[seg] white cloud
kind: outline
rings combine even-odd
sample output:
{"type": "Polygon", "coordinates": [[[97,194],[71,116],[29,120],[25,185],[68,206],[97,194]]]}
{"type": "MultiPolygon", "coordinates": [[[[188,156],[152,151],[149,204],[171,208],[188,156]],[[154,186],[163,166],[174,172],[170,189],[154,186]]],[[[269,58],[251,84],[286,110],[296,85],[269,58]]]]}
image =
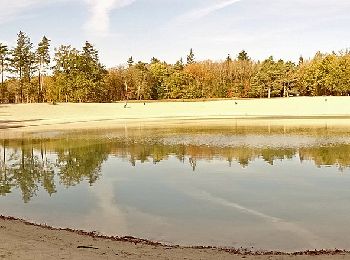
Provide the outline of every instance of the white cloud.
{"type": "Polygon", "coordinates": [[[137,0],[85,0],[88,4],[91,16],[87,22],[84,27],[87,32],[100,35],[105,35],[109,33],[109,25],[110,15],[111,11],[117,9],[122,8],[131,4],[137,0]]]}
{"type": "Polygon", "coordinates": [[[243,1],[241,0],[224,0],[217,3],[201,8],[193,10],[185,14],[178,17],[177,20],[180,23],[185,23],[200,19],[204,17],[209,15],[214,12],[222,9],[238,2],[243,1]]]}

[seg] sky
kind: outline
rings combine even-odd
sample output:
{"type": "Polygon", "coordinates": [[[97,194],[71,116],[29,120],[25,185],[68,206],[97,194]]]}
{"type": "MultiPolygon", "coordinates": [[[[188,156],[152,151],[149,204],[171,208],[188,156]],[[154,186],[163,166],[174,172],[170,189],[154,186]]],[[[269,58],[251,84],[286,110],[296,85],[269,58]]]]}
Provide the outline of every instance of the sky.
{"type": "Polygon", "coordinates": [[[153,57],[170,62],[174,62],[182,57],[184,60],[192,47],[197,60],[224,60],[229,53],[233,58],[243,49],[247,51],[249,56],[256,60],[262,60],[272,55],[277,59],[297,61],[301,55],[306,58],[312,57],[317,51],[326,52],[345,50],[350,47],[350,0],[345,0],[0,0],[0,42],[13,46],[16,41],[17,33],[21,30],[28,34],[35,46],[44,35],[51,39],[52,49],[62,44],[81,48],[86,40],[94,44],[99,51],[101,60],[108,68],[124,64],[131,55],[135,61],[148,61],[153,57]]]}

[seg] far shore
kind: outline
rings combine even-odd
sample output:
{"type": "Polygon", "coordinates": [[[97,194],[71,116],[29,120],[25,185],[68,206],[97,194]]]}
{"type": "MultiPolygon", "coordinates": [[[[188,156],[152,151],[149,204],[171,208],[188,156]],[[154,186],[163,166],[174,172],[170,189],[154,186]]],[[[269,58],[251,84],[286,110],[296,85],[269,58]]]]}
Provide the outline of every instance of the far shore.
{"type": "Polygon", "coordinates": [[[350,97],[325,97],[293,97],[287,98],[220,100],[162,102],[148,101],[128,102],[125,108],[125,102],[109,103],[59,103],[55,105],[45,103],[17,104],[0,104],[0,130],[8,132],[56,130],[70,129],[117,128],[117,127],[146,125],[159,127],[179,124],[199,124],[203,125],[216,124],[232,124],[233,120],[237,123],[251,125],[262,124],[283,125],[292,125],[297,124],[306,125],[329,124],[350,127],[350,97]]]}

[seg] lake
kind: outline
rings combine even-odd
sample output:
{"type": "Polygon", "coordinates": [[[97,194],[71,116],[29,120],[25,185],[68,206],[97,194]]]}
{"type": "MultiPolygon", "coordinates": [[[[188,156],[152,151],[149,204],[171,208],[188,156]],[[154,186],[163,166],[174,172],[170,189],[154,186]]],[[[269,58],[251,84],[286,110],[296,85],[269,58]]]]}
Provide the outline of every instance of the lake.
{"type": "Polygon", "coordinates": [[[1,139],[0,214],[17,217],[38,223],[43,223],[57,227],[66,227],[100,232],[107,235],[132,236],[162,242],[168,244],[222,246],[291,251],[310,249],[335,248],[350,249],[350,128],[341,128],[326,126],[309,127],[287,126],[249,126],[230,124],[209,126],[201,125],[188,126],[179,124],[171,127],[124,127],[118,129],[34,132],[1,139]]]}

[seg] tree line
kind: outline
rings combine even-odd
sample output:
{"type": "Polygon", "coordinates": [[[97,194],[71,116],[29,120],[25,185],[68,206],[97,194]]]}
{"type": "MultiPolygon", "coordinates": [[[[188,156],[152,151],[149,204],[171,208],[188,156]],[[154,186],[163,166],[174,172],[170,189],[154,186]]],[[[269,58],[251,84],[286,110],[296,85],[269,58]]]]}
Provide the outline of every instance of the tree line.
{"type": "Polygon", "coordinates": [[[223,61],[197,61],[193,50],[191,49],[184,62],[182,58],[173,64],[153,58],[148,62],[135,62],[131,56],[125,64],[108,70],[100,61],[98,51],[90,42],[86,42],[80,50],[69,45],[62,45],[54,49],[54,55],[50,55],[50,41],[45,35],[36,47],[24,32],[18,32],[16,45],[12,48],[0,43],[1,103],[54,102],[112,102],[126,99],[131,100],[193,99],[224,98],[254,98],[295,96],[344,95],[350,95],[350,52],[346,51],[324,54],[319,52],[312,58],[308,59],[300,58],[298,63],[281,60],[275,60],[272,56],[262,61],[253,61],[243,49],[234,59],[229,55],[223,61]]]}

